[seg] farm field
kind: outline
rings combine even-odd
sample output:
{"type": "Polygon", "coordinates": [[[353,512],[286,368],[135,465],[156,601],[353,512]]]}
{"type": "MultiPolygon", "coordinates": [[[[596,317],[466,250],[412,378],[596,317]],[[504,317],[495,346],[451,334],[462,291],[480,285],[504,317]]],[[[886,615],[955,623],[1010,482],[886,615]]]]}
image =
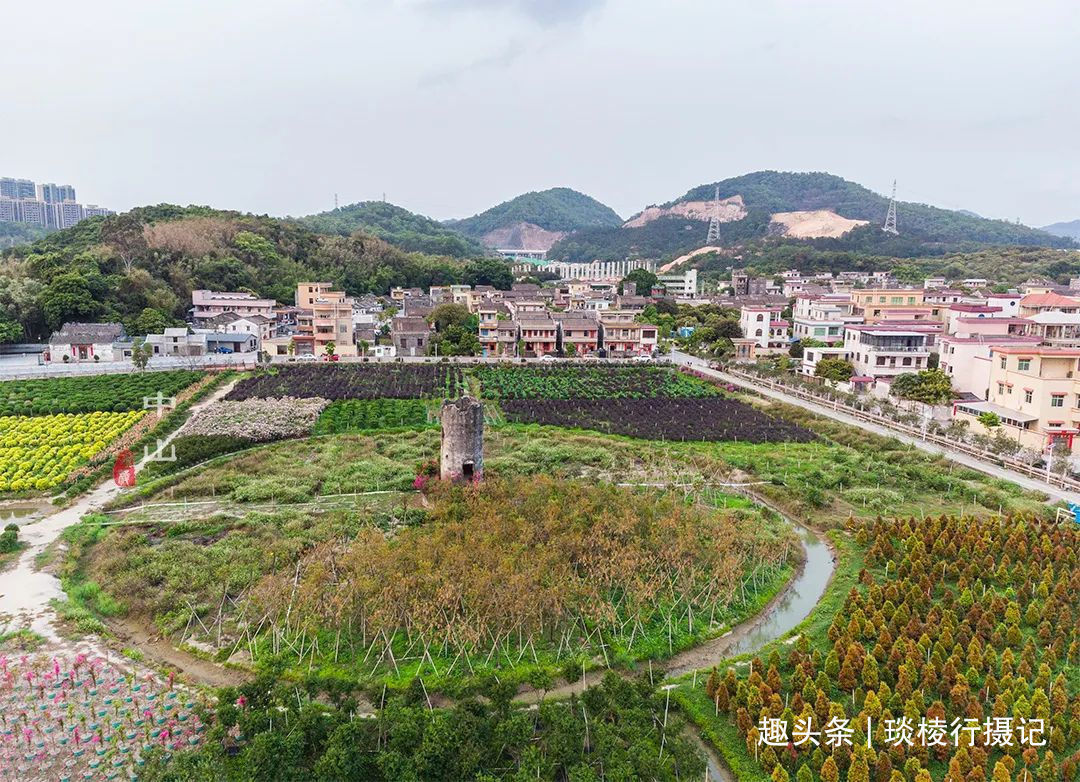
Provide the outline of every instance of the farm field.
{"type": "Polygon", "coordinates": [[[313,434],[322,435],[384,429],[438,426],[438,413],[430,409],[425,401],[413,399],[375,399],[371,400],[345,400],[332,403],[323,411],[315,425],[313,434]]]}
{"type": "Polygon", "coordinates": [[[229,401],[242,401],[253,398],[319,397],[329,400],[391,398],[454,397],[462,386],[463,373],[457,366],[448,364],[332,364],[327,366],[286,366],[241,381],[225,398],[229,401]]]}
{"type": "Polygon", "coordinates": [[[128,412],[44,415],[40,416],[0,416],[0,491],[46,491],[61,485],[67,476],[79,467],[88,462],[112,441],[137,422],[146,413],[141,410],[128,412]]]}
{"type": "Polygon", "coordinates": [[[174,396],[204,376],[202,372],[184,370],[32,380],[0,381],[0,416],[23,415],[48,415],[60,413],[87,413],[97,411],[123,412],[144,409],[144,397],[155,397],[159,392],[166,397],[174,396]]]}
{"type": "Polygon", "coordinates": [[[667,367],[622,365],[571,364],[554,366],[480,366],[471,370],[481,383],[483,399],[640,399],[664,397],[710,397],[719,393],[713,385],[667,367]]]}
{"type": "Polygon", "coordinates": [[[500,406],[507,420],[516,423],[530,423],[575,428],[583,428],[653,440],[719,440],[753,442],[809,442],[816,437],[811,431],[777,418],[773,418],[742,402],[718,397],[643,399],[620,398],[612,399],[513,399],[501,401],[500,406]]]}

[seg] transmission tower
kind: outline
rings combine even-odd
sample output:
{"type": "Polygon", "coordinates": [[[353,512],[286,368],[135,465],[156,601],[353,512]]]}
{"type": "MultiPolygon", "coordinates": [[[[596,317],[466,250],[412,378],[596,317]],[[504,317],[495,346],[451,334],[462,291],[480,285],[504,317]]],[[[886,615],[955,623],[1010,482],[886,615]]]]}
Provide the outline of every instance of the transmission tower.
{"type": "Polygon", "coordinates": [[[898,236],[896,206],[896,182],[894,179],[891,198],[886,218],[883,227],[883,231],[898,236]]]}
{"type": "Polygon", "coordinates": [[[720,239],[720,221],[719,198],[719,189],[717,185],[715,192],[712,215],[710,219],[706,244],[709,245],[715,245],[719,243],[720,239]]]}

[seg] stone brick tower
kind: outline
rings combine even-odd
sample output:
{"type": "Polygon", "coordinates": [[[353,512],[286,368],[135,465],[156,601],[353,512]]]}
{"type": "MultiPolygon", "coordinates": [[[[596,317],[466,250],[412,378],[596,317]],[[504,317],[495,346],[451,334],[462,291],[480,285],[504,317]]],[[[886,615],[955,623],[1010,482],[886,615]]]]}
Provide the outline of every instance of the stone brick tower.
{"type": "Polygon", "coordinates": [[[483,437],[484,419],[483,406],[480,401],[469,396],[464,396],[454,401],[444,401],[441,412],[441,423],[440,476],[442,480],[469,481],[482,479],[483,471],[483,437]]]}

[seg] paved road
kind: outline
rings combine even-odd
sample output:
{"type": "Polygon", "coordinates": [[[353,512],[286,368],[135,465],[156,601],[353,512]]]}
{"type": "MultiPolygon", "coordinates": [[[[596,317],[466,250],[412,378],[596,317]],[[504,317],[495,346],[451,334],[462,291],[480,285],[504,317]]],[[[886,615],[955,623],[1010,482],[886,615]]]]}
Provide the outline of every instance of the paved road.
{"type": "Polygon", "coordinates": [[[956,463],[998,478],[1010,481],[1024,488],[1045,493],[1053,504],[1062,501],[1080,504],[1080,494],[1053,486],[997,465],[991,464],[966,454],[944,448],[873,423],[861,420],[842,412],[771,389],[755,385],[742,378],[709,368],[706,362],[691,355],[675,351],[672,355],[672,360],[675,364],[691,367],[696,371],[734,385],[751,389],[762,396],[803,408],[820,415],[888,437],[892,437],[932,454],[942,456],[956,463]]]}

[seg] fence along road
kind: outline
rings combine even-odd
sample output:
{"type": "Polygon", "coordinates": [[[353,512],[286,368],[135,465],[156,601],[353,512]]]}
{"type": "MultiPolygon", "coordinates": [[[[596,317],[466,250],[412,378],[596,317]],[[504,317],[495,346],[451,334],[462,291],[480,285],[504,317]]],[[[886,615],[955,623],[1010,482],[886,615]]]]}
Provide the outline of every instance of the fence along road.
{"type": "Polygon", "coordinates": [[[923,434],[921,430],[833,403],[821,401],[808,394],[794,392],[775,383],[740,373],[735,374],[710,368],[705,360],[674,350],[671,355],[672,363],[690,368],[703,375],[735,385],[764,397],[803,408],[812,412],[883,436],[892,437],[929,453],[942,456],[956,463],[998,478],[1010,481],[1024,488],[1048,495],[1051,503],[1064,502],[1080,504],[1080,483],[1060,476],[1051,476],[1052,482],[1047,482],[1043,471],[1023,465],[1003,466],[980,456],[983,452],[931,434],[923,434]]]}

